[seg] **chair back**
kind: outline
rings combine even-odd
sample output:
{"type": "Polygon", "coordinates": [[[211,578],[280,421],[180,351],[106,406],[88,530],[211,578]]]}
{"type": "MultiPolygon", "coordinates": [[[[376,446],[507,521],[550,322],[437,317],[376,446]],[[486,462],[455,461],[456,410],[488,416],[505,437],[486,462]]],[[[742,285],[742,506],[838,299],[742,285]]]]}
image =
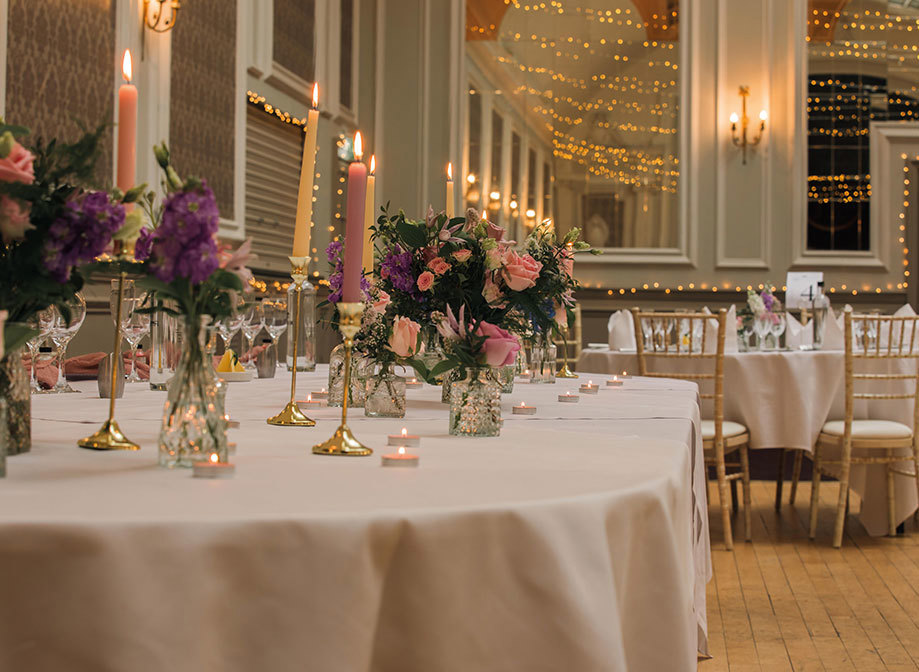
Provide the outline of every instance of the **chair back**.
{"type": "Polygon", "coordinates": [[[845,377],[845,440],[850,441],[855,400],[864,400],[872,402],[906,400],[912,404],[912,429],[915,437],[919,428],[919,324],[919,316],[901,316],[869,314],[855,314],[848,305],[844,313],[845,377]]]}
{"type": "Polygon", "coordinates": [[[727,311],[721,308],[717,313],[699,312],[642,312],[638,307],[632,310],[639,370],[641,376],[691,380],[698,384],[700,398],[712,400],[714,409],[715,443],[720,444],[723,439],[724,393],[723,389],[725,332],[727,311]],[[674,365],[675,361],[692,360],[685,371],[679,372],[660,370],[666,361],[674,365]]]}

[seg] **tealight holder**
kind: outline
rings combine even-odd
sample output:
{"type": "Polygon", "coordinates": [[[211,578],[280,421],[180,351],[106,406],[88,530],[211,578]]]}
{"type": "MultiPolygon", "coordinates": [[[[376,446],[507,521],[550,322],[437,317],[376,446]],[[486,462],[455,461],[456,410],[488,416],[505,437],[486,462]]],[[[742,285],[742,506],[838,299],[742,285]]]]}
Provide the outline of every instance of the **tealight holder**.
{"type": "Polygon", "coordinates": [[[326,388],[323,388],[319,391],[314,391],[310,393],[312,400],[327,400],[329,395],[328,389],[327,391],[326,388]]]}
{"type": "Polygon", "coordinates": [[[579,389],[580,393],[585,394],[590,394],[594,395],[598,394],[599,386],[590,382],[581,385],[579,389]]]}
{"type": "Polygon", "coordinates": [[[393,446],[397,446],[416,447],[420,446],[420,436],[408,434],[407,430],[404,426],[400,434],[392,435],[388,435],[388,445],[393,446]]]}
{"type": "Polygon", "coordinates": [[[579,395],[571,392],[567,392],[558,396],[558,401],[564,403],[579,403],[579,395]]]}
{"type": "MultiPolygon", "coordinates": [[[[322,443],[315,445],[312,450],[314,454],[327,455],[365,456],[372,454],[372,450],[361,443],[356,439],[347,424],[347,414],[350,394],[344,393],[342,403],[342,416],[340,425],[329,439],[322,443]]],[[[339,329],[344,339],[344,358],[343,381],[345,391],[350,390],[351,379],[353,339],[360,329],[364,304],[360,302],[340,302],[336,304],[339,316],[339,329]]]]}
{"type": "Polygon", "coordinates": [[[525,402],[521,401],[521,403],[512,407],[512,414],[517,415],[535,415],[536,411],[536,406],[528,406],[525,402]]]}
{"type": "Polygon", "coordinates": [[[300,406],[304,408],[311,409],[320,408],[322,404],[321,401],[313,398],[315,393],[309,393],[306,400],[298,400],[297,403],[300,406]]]}
{"type": "MultiPolygon", "coordinates": [[[[624,380],[631,379],[633,376],[629,374],[626,370],[624,370],[617,376],[620,378],[624,380]]],[[[614,378],[616,377],[615,375],[614,378]]]]}
{"type": "Polygon", "coordinates": [[[290,398],[284,409],[278,414],[267,419],[268,424],[278,426],[294,426],[311,427],[316,425],[315,421],[304,414],[295,400],[296,390],[297,360],[297,349],[300,338],[301,318],[300,320],[301,298],[303,286],[307,279],[306,270],[310,257],[300,257],[290,256],[291,268],[291,275],[296,293],[295,315],[292,338],[292,355],[294,364],[291,368],[291,383],[290,398]]]}
{"type": "MultiPolygon", "coordinates": [[[[87,437],[80,439],[77,444],[81,448],[97,450],[122,450],[137,451],[141,447],[126,437],[115,419],[116,393],[110,396],[108,417],[99,430],[87,437]]],[[[124,285],[127,275],[123,270],[118,273],[118,299],[116,309],[112,362],[121,362],[121,346],[122,334],[121,329],[122,307],[124,296],[124,285]]],[[[111,390],[117,390],[118,374],[122,371],[122,367],[112,365],[111,370],[111,390]]],[[[116,249],[116,257],[121,261],[130,261],[129,257],[125,255],[122,249],[116,249]]],[[[120,248],[120,243],[116,246],[120,248]]]]}
{"type": "Polygon", "coordinates": [[[383,455],[381,461],[382,467],[415,467],[419,466],[419,456],[406,453],[405,446],[399,446],[397,453],[383,455]]]}
{"type": "Polygon", "coordinates": [[[418,380],[418,379],[414,377],[406,381],[405,385],[407,389],[421,389],[423,386],[423,382],[418,380]]]}
{"type": "Polygon", "coordinates": [[[623,383],[618,377],[614,375],[613,378],[605,380],[608,387],[622,387],[623,383]]]}
{"type": "Polygon", "coordinates": [[[235,473],[235,466],[233,463],[220,461],[218,453],[212,453],[208,460],[202,460],[194,462],[192,466],[193,474],[193,478],[223,479],[232,477],[235,473]]]}

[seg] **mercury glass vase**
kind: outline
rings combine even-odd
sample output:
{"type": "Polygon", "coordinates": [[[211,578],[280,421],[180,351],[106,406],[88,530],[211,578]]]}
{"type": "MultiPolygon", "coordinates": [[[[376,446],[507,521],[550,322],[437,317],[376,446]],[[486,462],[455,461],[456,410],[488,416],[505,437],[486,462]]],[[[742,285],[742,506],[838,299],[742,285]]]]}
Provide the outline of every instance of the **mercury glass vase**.
{"type": "Polygon", "coordinates": [[[209,460],[215,453],[221,462],[227,461],[227,422],[219,385],[207,347],[208,341],[207,331],[208,317],[201,317],[200,321],[186,320],[183,348],[175,374],[169,383],[159,438],[159,465],[166,467],[191,467],[195,462],[209,460]]]}
{"type": "Polygon", "coordinates": [[[487,368],[468,369],[463,379],[452,381],[450,398],[449,434],[457,436],[482,437],[492,437],[499,436],[501,427],[500,386],[496,376],[487,368]]]}
{"type": "MultiPolygon", "coordinates": [[[[366,385],[368,378],[374,374],[374,368],[373,361],[364,356],[356,350],[352,350],[351,385],[349,404],[349,408],[363,408],[365,403],[366,385]]],[[[343,344],[339,344],[332,351],[330,356],[327,406],[332,407],[342,407],[344,381],[344,355],[345,349],[343,344]]]]}
{"type": "Polygon", "coordinates": [[[378,371],[368,378],[366,382],[366,393],[364,407],[365,415],[369,417],[390,417],[401,418],[405,416],[406,398],[406,384],[404,378],[395,374],[392,364],[379,367],[378,371]]]}
{"type": "Polygon", "coordinates": [[[30,419],[31,403],[29,378],[22,359],[22,348],[7,353],[0,361],[0,398],[5,402],[7,410],[5,429],[7,436],[7,455],[15,455],[31,451],[31,424],[30,419]]]}

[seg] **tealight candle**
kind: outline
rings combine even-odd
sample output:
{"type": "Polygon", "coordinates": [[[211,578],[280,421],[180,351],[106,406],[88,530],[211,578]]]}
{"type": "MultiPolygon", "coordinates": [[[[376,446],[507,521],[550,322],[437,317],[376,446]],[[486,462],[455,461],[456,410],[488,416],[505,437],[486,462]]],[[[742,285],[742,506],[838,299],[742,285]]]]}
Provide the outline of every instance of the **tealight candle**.
{"type": "Polygon", "coordinates": [[[527,382],[531,379],[532,375],[530,371],[527,369],[522,372],[523,373],[518,374],[518,378],[523,382],[527,382]]]}
{"type": "Polygon", "coordinates": [[[420,436],[416,435],[409,435],[406,428],[403,427],[400,434],[388,436],[388,445],[393,446],[399,446],[416,447],[420,446],[420,436]]]}
{"type": "Polygon", "coordinates": [[[516,415],[534,415],[536,412],[536,406],[528,406],[525,402],[521,401],[519,405],[512,406],[512,413],[516,415]]]}
{"type": "Polygon", "coordinates": [[[319,391],[315,391],[310,393],[310,397],[315,400],[328,400],[328,391],[324,387],[319,391]]]}
{"type": "Polygon", "coordinates": [[[580,385],[579,389],[581,393],[590,394],[598,394],[599,386],[595,384],[594,385],[592,381],[588,381],[588,383],[580,385]]]}
{"type": "Polygon", "coordinates": [[[611,379],[606,380],[606,385],[609,387],[621,387],[623,384],[622,380],[620,380],[618,376],[615,375],[611,379]]]}
{"type": "Polygon", "coordinates": [[[566,403],[577,403],[579,400],[579,395],[573,393],[569,391],[563,394],[558,395],[558,401],[566,403]]]}
{"type": "Polygon", "coordinates": [[[321,407],[322,403],[321,401],[313,399],[313,394],[309,393],[306,400],[298,400],[297,402],[298,406],[309,408],[316,408],[321,407]]]}
{"type": "Polygon", "coordinates": [[[228,462],[221,462],[217,453],[212,453],[207,461],[202,461],[193,463],[193,477],[198,478],[208,478],[212,479],[219,478],[227,478],[232,477],[235,473],[235,465],[228,462]]]}
{"type": "Polygon", "coordinates": [[[623,370],[620,377],[623,379],[630,379],[632,376],[625,370],[623,370]]]}
{"type": "Polygon", "coordinates": [[[413,377],[405,383],[407,389],[419,389],[423,387],[423,382],[416,379],[418,378],[413,377]]]}
{"type": "Polygon", "coordinates": [[[382,455],[382,466],[387,467],[417,467],[419,464],[419,457],[405,452],[405,446],[400,446],[397,453],[382,455]]]}

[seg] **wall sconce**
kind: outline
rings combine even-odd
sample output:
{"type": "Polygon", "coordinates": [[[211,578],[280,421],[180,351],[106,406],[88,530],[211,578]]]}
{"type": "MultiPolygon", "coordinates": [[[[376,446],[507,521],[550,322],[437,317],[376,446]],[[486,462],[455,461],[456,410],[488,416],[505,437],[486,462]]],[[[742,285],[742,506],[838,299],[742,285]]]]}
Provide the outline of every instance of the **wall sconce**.
{"type": "Polygon", "coordinates": [[[739,94],[742,99],[742,113],[740,119],[736,113],[732,113],[730,117],[733,144],[742,149],[742,162],[745,166],[747,162],[747,147],[754,147],[759,144],[762,139],[765,128],[767,116],[766,110],[761,110],[759,115],[760,121],[759,131],[755,138],[748,139],[748,128],[750,119],[747,114],[747,98],[749,94],[749,86],[739,86],[739,94]],[[737,128],[738,120],[741,125],[740,135],[738,137],[737,128]]]}
{"type": "Polygon", "coordinates": [[[145,26],[155,32],[162,33],[167,32],[176,26],[177,16],[180,8],[180,4],[179,0],[144,0],[143,4],[144,20],[145,26]]]}

